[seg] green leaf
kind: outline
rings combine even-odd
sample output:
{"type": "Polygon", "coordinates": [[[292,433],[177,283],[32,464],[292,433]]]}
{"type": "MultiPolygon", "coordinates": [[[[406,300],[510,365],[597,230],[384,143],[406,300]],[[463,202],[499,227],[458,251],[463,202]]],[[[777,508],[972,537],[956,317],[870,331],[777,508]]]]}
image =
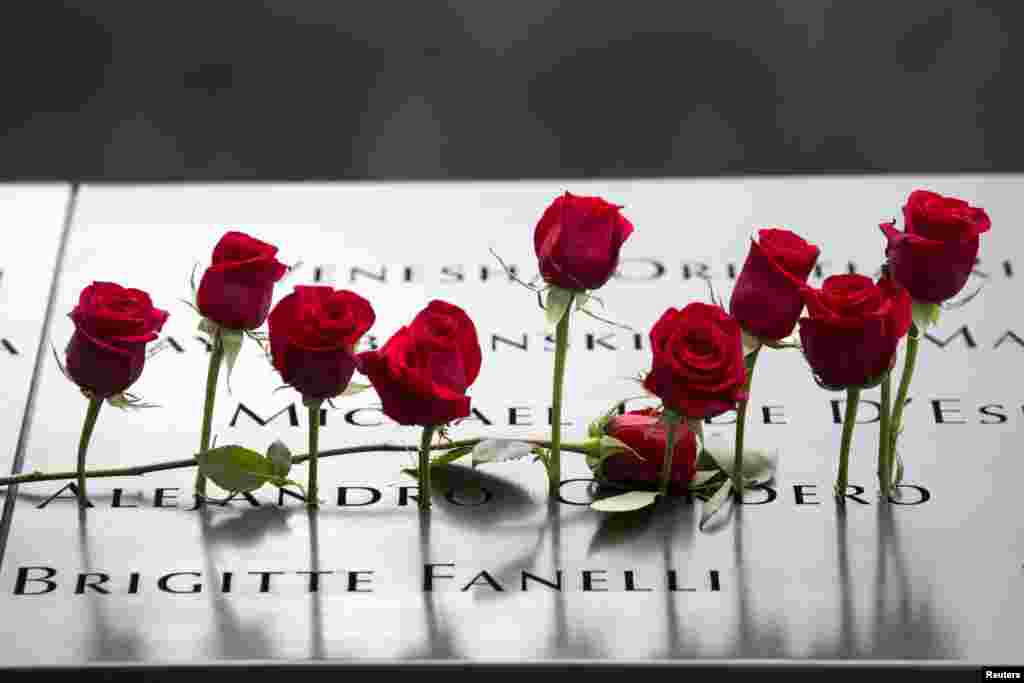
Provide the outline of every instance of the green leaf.
{"type": "Polygon", "coordinates": [[[244,339],[244,332],[239,330],[220,329],[220,342],[223,346],[224,352],[224,356],[227,367],[227,382],[229,393],[231,390],[230,380],[232,372],[244,339]]]}
{"type": "Polygon", "coordinates": [[[640,509],[648,506],[654,503],[659,494],[653,491],[631,491],[624,494],[601,499],[596,501],[591,504],[591,509],[603,512],[627,512],[640,509]]]}
{"type": "Polygon", "coordinates": [[[714,516],[728,499],[732,488],[732,479],[726,479],[716,493],[707,501],[703,504],[702,513],[698,529],[703,530],[708,521],[714,516]]]}
{"type": "Polygon", "coordinates": [[[269,446],[266,458],[272,463],[272,472],[276,475],[282,477],[287,475],[292,465],[292,456],[290,451],[286,445],[280,440],[276,440],[269,446]]]}
{"type": "Polygon", "coordinates": [[[553,328],[561,321],[562,317],[568,313],[574,297],[575,292],[552,285],[548,292],[545,304],[546,317],[548,325],[553,328]]]}
{"type": "Polygon", "coordinates": [[[930,326],[938,322],[940,311],[940,304],[918,302],[916,300],[912,302],[912,315],[914,323],[922,333],[930,326]]]}
{"type": "MultiPolygon", "coordinates": [[[[761,484],[772,480],[777,469],[778,455],[777,451],[770,451],[745,449],[741,476],[746,483],[761,484]]],[[[732,478],[735,467],[735,455],[733,446],[729,445],[723,447],[713,446],[705,450],[721,472],[732,478]]]]}
{"type": "Polygon", "coordinates": [[[261,454],[238,445],[228,445],[209,450],[197,456],[200,471],[221,488],[230,492],[248,492],[258,489],[265,483],[280,478],[275,472],[273,462],[261,454]]]}

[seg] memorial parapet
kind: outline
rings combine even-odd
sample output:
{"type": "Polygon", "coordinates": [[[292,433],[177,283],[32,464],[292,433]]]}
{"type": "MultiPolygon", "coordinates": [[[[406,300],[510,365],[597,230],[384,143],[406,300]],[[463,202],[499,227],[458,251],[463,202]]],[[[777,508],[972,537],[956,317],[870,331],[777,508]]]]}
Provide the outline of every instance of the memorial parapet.
{"type": "MultiPolygon", "coordinates": [[[[635,226],[613,279],[600,290],[601,314],[624,327],[576,314],[570,330],[563,417],[566,440],[581,441],[590,422],[625,397],[629,409],[656,405],[635,380],[651,367],[650,328],[666,308],[709,299],[709,284],[726,302],[757,227],[783,226],[797,231],[823,251],[809,284],[839,272],[877,273],[885,255],[878,223],[897,217],[908,192],[921,187],[969,199],[993,218],[967,289],[984,288],[967,306],[945,312],[923,338],[900,443],[905,475],[892,501],[878,499],[876,473],[878,388],[864,390],[851,454],[849,494],[840,505],[831,496],[846,396],[817,387],[799,350],[773,351],[759,362],[747,419],[747,444],[779,455],[774,480],[751,489],[702,529],[700,499],[681,495],[632,513],[606,514],[588,507],[599,493],[582,454],[564,453],[560,495],[550,499],[544,467],[528,458],[469,467],[467,459],[435,469],[431,512],[417,510],[417,482],[400,471],[414,466],[419,430],[387,419],[373,390],[337,399],[321,411],[320,509],[309,512],[295,489],[264,488],[223,502],[196,505],[193,467],[88,482],[91,507],[80,510],[70,479],[19,485],[0,573],[0,601],[10,637],[0,640],[0,664],[14,665],[255,661],[593,661],[878,659],[1022,663],[1017,641],[1024,602],[1024,546],[1016,494],[1024,469],[1018,454],[1024,403],[1017,381],[1024,351],[1024,319],[1019,311],[1021,242],[1013,225],[1021,178],[881,177],[571,182],[83,187],[67,245],[49,334],[60,350],[75,330],[67,315],[91,281],[108,280],[145,290],[170,317],[149,350],[144,374],[130,390],[160,407],[124,412],[104,407],[88,450],[90,467],[123,467],[192,457],[198,449],[209,348],[186,301],[193,268],[201,275],[222,232],[234,227],[280,247],[279,259],[293,268],[275,288],[275,303],[299,284],[325,283],[352,290],[371,301],[378,317],[359,350],[376,348],[434,298],[458,303],[474,320],[483,354],[481,374],[471,388],[472,414],[450,429],[449,437],[531,438],[549,432],[553,339],[534,295],[510,280],[492,250],[525,281],[537,274],[531,234],[541,210],[563,190],[615,200],[635,226]],[[361,444],[411,445],[412,451],[328,455],[332,449],[361,444]]],[[[279,439],[295,454],[306,453],[308,414],[254,341],[245,339],[227,387],[222,377],[212,420],[217,444],[242,444],[260,452],[279,439]]],[[[48,356],[41,365],[22,472],[72,470],[86,402],[48,356]]],[[[733,412],[706,421],[706,439],[731,439],[733,412]]],[[[295,465],[290,476],[303,482],[305,465],[295,465]]]]}

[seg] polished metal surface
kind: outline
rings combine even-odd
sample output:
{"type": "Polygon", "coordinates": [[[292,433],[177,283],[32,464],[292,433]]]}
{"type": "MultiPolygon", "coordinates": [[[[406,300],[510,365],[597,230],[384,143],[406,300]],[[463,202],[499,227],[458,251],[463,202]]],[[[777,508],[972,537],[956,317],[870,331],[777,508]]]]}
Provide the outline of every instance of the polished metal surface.
{"type": "Polygon", "coordinates": [[[0,184],[0,225],[5,245],[0,261],[0,363],[3,369],[3,389],[0,393],[0,473],[8,474],[12,467],[37,354],[50,287],[56,265],[58,247],[69,194],[69,186],[54,183],[44,185],[0,184]]]}
{"type": "MultiPolygon", "coordinates": [[[[98,279],[146,289],[172,316],[134,391],[162,407],[132,412],[103,407],[89,453],[92,466],[128,465],[190,457],[198,446],[207,353],[196,337],[197,315],[183,303],[194,264],[202,271],[223,229],[236,227],[281,247],[281,260],[300,266],[275,291],[275,300],[317,277],[369,297],[379,317],[371,333],[379,344],[434,297],[458,303],[475,319],[484,351],[483,371],[470,392],[477,415],[450,430],[453,438],[545,433],[553,355],[535,298],[501,273],[490,247],[528,279],[535,274],[531,231],[543,208],[564,189],[617,201],[638,229],[625,245],[620,275],[600,291],[606,316],[636,329],[639,336],[581,315],[573,316],[567,378],[566,439],[581,439],[588,422],[621,398],[643,393],[633,379],[651,363],[646,332],[665,308],[708,299],[707,283],[694,276],[704,262],[717,295],[726,299],[755,227],[783,225],[822,247],[823,276],[855,266],[872,274],[884,258],[879,222],[898,215],[906,195],[918,186],[960,196],[988,209],[995,227],[983,237],[977,276],[967,286],[985,288],[968,306],[944,314],[922,347],[901,443],[908,483],[897,503],[880,504],[875,491],[876,423],[860,424],[854,435],[850,482],[866,490],[840,507],[831,498],[841,428],[830,402],[844,397],[820,390],[795,351],[766,351],[756,369],[747,443],[780,452],[778,479],[707,531],[698,531],[699,507],[680,498],[630,515],[612,516],[585,507],[594,495],[582,457],[566,454],[562,501],[548,503],[543,468],[526,460],[471,468],[456,463],[437,476],[434,511],[425,515],[416,510],[414,482],[400,473],[412,454],[377,453],[325,458],[320,465],[324,504],[317,514],[273,490],[194,511],[191,469],[90,482],[94,507],[82,512],[61,482],[21,485],[0,576],[0,665],[203,662],[237,659],[286,661],[587,660],[596,662],[701,659],[936,660],[1020,664],[1024,562],[1018,491],[1024,472],[1019,446],[1024,404],[1018,384],[1024,351],[1024,318],[1019,305],[1023,247],[1015,224],[1024,178],[858,178],[733,180],[83,188],[57,295],[51,340],[60,349],[74,330],[67,316],[81,288],[98,279]]],[[[307,421],[298,396],[282,384],[256,345],[247,339],[228,388],[222,377],[213,428],[220,444],[239,443],[261,451],[277,437],[304,453],[307,421]]],[[[48,357],[42,367],[24,471],[72,469],[86,402],[48,357]]],[[[417,443],[418,431],[388,424],[367,392],[336,401],[321,432],[322,449],[373,443],[417,443]]],[[[730,425],[708,426],[709,438],[731,439],[730,425]]]]}

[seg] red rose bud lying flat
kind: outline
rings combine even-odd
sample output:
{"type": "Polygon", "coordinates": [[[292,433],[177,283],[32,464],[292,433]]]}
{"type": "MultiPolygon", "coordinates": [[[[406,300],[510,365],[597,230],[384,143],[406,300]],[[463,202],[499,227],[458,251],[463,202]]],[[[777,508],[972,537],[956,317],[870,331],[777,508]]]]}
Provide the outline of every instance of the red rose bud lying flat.
{"type": "MultiPolygon", "coordinates": [[[[636,455],[626,452],[618,452],[603,459],[588,459],[596,478],[630,486],[643,485],[657,485],[662,471],[667,441],[667,429],[658,411],[651,408],[614,416],[606,424],[604,430],[605,434],[621,441],[635,451],[636,455]]],[[[669,492],[676,494],[685,493],[696,472],[697,446],[696,434],[685,428],[678,436],[674,447],[670,475],[669,492]]]]}
{"type": "Polygon", "coordinates": [[[381,349],[362,353],[358,355],[361,371],[368,376],[382,403],[382,411],[401,425],[418,425],[423,427],[419,472],[420,490],[419,503],[421,508],[430,508],[429,449],[434,429],[470,414],[470,398],[464,393],[476,379],[481,368],[482,354],[475,326],[467,314],[460,308],[444,301],[434,300],[416,316],[411,324],[398,330],[381,349]]]}
{"type": "Polygon", "coordinates": [[[146,343],[156,339],[170,314],[154,307],[149,295],[142,290],[125,288],[110,282],[95,282],[81,292],[78,304],[70,315],[76,329],[66,351],[65,371],[68,377],[80,387],[90,401],[80,439],[77,467],[79,501],[84,508],[90,505],[86,494],[85,471],[87,450],[103,399],[116,397],[139,379],[144,368],[146,343]]]}

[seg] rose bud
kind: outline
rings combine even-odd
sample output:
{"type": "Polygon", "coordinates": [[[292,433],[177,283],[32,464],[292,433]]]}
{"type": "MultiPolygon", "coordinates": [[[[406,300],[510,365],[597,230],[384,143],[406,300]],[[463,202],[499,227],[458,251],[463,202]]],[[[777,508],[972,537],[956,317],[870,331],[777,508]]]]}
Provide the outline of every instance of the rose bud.
{"type": "Polygon", "coordinates": [[[759,239],[751,242],[751,247],[732,294],[730,302],[730,313],[747,333],[761,339],[778,340],[787,337],[793,332],[804,306],[800,290],[805,283],[819,255],[819,249],[789,230],[772,228],[759,230],[759,239]]]}
{"type": "Polygon", "coordinates": [[[800,319],[800,336],[804,354],[820,383],[830,389],[873,386],[894,363],[898,342],[910,329],[912,311],[911,300],[906,290],[890,278],[883,277],[877,284],[864,275],[843,274],[827,277],[820,291],[807,286],[803,291],[809,317],[800,319]]]}
{"type": "MultiPolygon", "coordinates": [[[[607,423],[605,433],[629,446],[635,454],[621,451],[602,459],[588,459],[596,477],[619,483],[657,485],[660,480],[666,449],[667,431],[658,411],[649,408],[614,416],[607,423]]],[[[685,492],[696,471],[697,441],[695,434],[683,425],[677,429],[670,476],[670,491],[674,493],[685,492]]]]}
{"type": "Polygon", "coordinates": [[[198,289],[197,306],[204,317],[225,328],[235,330],[252,330],[263,324],[270,309],[274,283],[284,277],[287,267],[275,259],[278,248],[240,232],[228,231],[214,247],[211,266],[204,273],[198,289]]]}
{"type": "Polygon", "coordinates": [[[621,246],[634,230],[633,225],[619,213],[620,207],[597,197],[575,196],[567,192],[547,207],[535,229],[534,242],[541,275],[547,283],[568,290],[594,290],[605,284],[617,268],[621,246]]]}
{"type": "Polygon", "coordinates": [[[121,393],[139,379],[145,363],[145,344],[156,339],[169,315],[166,311],[154,307],[149,295],[141,290],[124,288],[116,284],[107,282],[94,282],[81,292],[78,304],[70,314],[76,329],[67,347],[65,371],[71,380],[96,398],[104,399],[121,393]]]}
{"type": "Polygon", "coordinates": [[[892,277],[907,289],[913,299],[918,302],[938,304],[954,296],[963,289],[974,266],[979,246],[979,235],[991,229],[991,222],[984,210],[970,206],[966,201],[918,189],[912,193],[903,209],[904,232],[897,231],[893,222],[879,225],[887,240],[886,256],[892,277]]]}
{"type": "Polygon", "coordinates": [[[653,368],[642,383],[645,389],[662,399],[665,408],[685,417],[696,419],[716,416],[735,407],[737,401],[746,400],[746,373],[740,325],[719,307],[695,302],[680,310],[669,308],[652,328],[650,336],[653,353],[653,368]]]}
{"type": "Polygon", "coordinates": [[[285,382],[300,392],[305,399],[318,400],[333,398],[343,392],[349,383],[356,367],[354,347],[375,321],[375,313],[367,300],[350,291],[337,291],[325,286],[296,286],[294,291],[276,304],[268,319],[270,345],[273,363],[285,382]]]}
{"type": "Polygon", "coordinates": [[[382,402],[383,412],[398,423],[404,425],[436,426],[470,415],[470,398],[464,393],[479,375],[482,357],[475,326],[463,309],[436,299],[416,316],[411,324],[398,330],[380,350],[359,353],[360,370],[369,377],[382,402]]]}

